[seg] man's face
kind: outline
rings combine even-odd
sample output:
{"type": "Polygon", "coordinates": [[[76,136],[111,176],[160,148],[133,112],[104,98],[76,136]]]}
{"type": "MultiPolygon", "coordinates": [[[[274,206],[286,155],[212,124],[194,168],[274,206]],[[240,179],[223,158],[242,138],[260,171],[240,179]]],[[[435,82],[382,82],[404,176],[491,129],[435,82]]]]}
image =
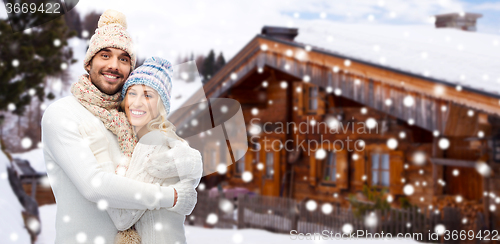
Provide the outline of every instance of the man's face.
{"type": "Polygon", "coordinates": [[[128,53],[120,49],[114,48],[104,48],[97,53],[86,68],[90,75],[90,81],[102,92],[108,95],[113,95],[122,89],[124,83],[128,77],[131,71],[131,59],[128,53]]]}

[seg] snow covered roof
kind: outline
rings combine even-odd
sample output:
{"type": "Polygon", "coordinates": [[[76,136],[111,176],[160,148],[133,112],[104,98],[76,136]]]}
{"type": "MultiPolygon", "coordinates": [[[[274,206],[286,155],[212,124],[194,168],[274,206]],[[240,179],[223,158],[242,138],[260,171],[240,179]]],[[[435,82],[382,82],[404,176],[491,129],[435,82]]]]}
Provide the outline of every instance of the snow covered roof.
{"type": "Polygon", "coordinates": [[[17,161],[20,162],[24,161],[24,160],[29,162],[30,169],[34,171],[32,172],[28,170],[27,172],[30,174],[44,174],[47,172],[44,159],[43,150],[42,148],[38,148],[27,152],[21,153],[12,154],[13,158],[17,161]]]}
{"type": "Polygon", "coordinates": [[[442,28],[437,29],[432,26],[412,25],[383,25],[332,23],[316,22],[313,27],[299,28],[299,34],[294,41],[310,45],[316,50],[321,50],[356,60],[381,66],[418,76],[440,81],[453,85],[457,85],[500,98],[500,36],[488,34],[462,31],[454,29],[442,28]]]}

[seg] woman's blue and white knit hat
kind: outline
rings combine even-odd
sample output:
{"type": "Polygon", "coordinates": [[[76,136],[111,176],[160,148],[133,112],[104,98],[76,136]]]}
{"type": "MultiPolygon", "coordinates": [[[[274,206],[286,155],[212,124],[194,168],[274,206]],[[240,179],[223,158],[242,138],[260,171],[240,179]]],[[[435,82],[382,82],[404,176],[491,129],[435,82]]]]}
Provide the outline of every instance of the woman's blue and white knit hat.
{"type": "Polygon", "coordinates": [[[132,72],[129,77],[126,81],[123,87],[121,95],[123,99],[128,88],[133,85],[141,84],[146,85],[156,90],[160,96],[163,102],[165,108],[168,116],[170,109],[170,104],[172,84],[173,71],[172,64],[168,60],[157,57],[151,57],[146,60],[143,64],[132,72]]]}

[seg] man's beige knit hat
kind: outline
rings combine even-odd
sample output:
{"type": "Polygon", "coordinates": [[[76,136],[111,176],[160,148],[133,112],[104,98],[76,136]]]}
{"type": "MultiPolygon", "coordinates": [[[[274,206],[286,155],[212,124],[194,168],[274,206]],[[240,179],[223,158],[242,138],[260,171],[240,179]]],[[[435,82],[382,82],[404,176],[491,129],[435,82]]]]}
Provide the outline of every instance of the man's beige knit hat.
{"type": "Polygon", "coordinates": [[[125,14],[114,10],[108,9],[101,16],[98,22],[98,27],[95,31],[95,34],[91,38],[84,62],[84,68],[86,69],[95,54],[99,52],[100,50],[108,47],[121,49],[129,54],[131,58],[131,65],[132,71],[135,67],[136,61],[136,56],[133,47],[132,39],[126,30],[127,26],[125,14]]]}

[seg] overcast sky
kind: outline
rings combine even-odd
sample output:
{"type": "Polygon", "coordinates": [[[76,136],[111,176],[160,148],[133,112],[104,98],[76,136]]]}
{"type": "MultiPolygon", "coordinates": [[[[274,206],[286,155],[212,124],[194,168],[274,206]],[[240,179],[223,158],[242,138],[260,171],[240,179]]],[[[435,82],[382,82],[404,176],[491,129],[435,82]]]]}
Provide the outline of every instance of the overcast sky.
{"type": "MultiPolygon", "coordinates": [[[[321,0],[243,0],[239,1],[231,0],[221,0],[201,1],[191,0],[161,1],[143,0],[139,1],[121,0],[80,0],[76,8],[82,15],[91,11],[102,12],[109,8],[115,9],[124,13],[127,17],[128,29],[135,41],[138,51],[138,55],[143,58],[155,55],[165,57],[174,61],[180,55],[186,55],[192,52],[196,54],[207,54],[212,47],[217,53],[223,51],[227,61],[257,34],[264,25],[296,27],[300,29],[312,25],[311,20],[332,21],[344,23],[365,23],[369,25],[410,25],[426,25],[433,29],[432,15],[454,12],[466,12],[481,13],[485,17],[478,19],[478,32],[500,35],[500,1],[484,0],[334,0],[327,1],[321,0]]],[[[0,17],[5,18],[6,14],[5,9],[0,9],[0,17]]]]}

